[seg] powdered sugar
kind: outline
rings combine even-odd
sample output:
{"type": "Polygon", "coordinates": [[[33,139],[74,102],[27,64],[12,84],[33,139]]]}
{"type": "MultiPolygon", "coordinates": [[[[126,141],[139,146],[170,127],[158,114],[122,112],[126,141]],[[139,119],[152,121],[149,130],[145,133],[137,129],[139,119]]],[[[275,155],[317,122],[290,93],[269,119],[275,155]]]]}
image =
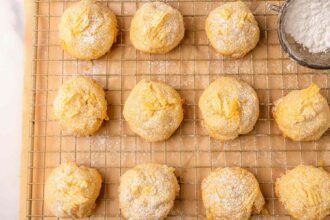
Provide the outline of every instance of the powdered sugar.
{"type": "Polygon", "coordinates": [[[306,47],[309,51],[313,53],[324,52],[330,48],[330,1],[326,0],[294,0],[290,2],[288,8],[287,17],[285,23],[285,29],[286,33],[290,34],[296,41],[306,47]]]}

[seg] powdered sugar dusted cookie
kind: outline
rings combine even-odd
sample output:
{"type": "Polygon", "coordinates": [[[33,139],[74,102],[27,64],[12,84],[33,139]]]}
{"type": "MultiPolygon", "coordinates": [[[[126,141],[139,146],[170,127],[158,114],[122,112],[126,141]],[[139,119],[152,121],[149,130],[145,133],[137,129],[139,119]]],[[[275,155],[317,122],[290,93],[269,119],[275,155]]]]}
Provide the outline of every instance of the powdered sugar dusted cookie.
{"type": "Polygon", "coordinates": [[[98,130],[104,120],[108,120],[107,111],[107,102],[105,98],[105,94],[103,88],[94,80],[90,78],[81,76],[79,77],[75,77],[65,81],[59,90],[53,104],[53,110],[55,117],[59,122],[61,129],[70,134],[80,136],[92,134],[98,130]]]}
{"type": "Polygon", "coordinates": [[[263,196],[259,188],[259,184],[253,174],[246,170],[238,167],[219,168],[213,172],[206,178],[202,181],[202,197],[204,206],[206,210],[207,219],[226,219],[245,220],[249,219],[251,213],[260,213],[265,203],[263,196]]]}
{"type": "Polygon", "coordinates": [[[82,0],[65,10],[61,18],[59,29],[60,40],[62,48],[72,56],[79,59],[87,60],[96,59],[104,55],[112,46],[116,39],[117,33],[117,19],[113,12],[108,8],[97,3],[93,0],[82,0]]]}
{"type": "Polygon", "coordinates": [[[178,45],[183,38],[184,34],[184,29],[183,18],[180,12],[169,5],[165,3],[161,2],[151,2],[143,4],[141,8],[138,9],[132,20],[130,30],[130,37],[131,41],[135,48],[139,50],[144,52],[157,53],[167,53],[178,45]]]}
{"type": "Polygon", "coordinates": [[[330,214],[330,174],[321,168],[316,168],[312,166],[301,165],[289,171],[284,175],[277,179],[275,186],[275,191],[277,196],[286,209],[289,213],[291,215],[297,219],[302,220],[319,220],[330,214]]]}
{"type": "Polygon", "coordinates": [[[199,106],[203,120],[203,125],[207,130],[211,137],[224,141],[234,139],[239,135],[248,133],[252,130],[259,116],[259,102],[256,93],[251,86],[244,82],[231,77],[220,77],[220,78],[211,83],[203,92],[199,100],[199,106]]]}
{"type": "Polygon", "coordinates": [[[119,198],[120,206],[123,216],[129,220],[160,220],[165,218],[173,207],[175,198],[179,191],[179,186],[176,178],[174,174],[174,169],[165,165],[155,164],[141,164],[129,170],[122,175],[119,190],[119,198]]]}
{"type": "Polygon", "coordinates": [[[315,84],[311,84],[308,88],[300,90],[291,91],[290,93],[276,101],[274,106],[272,110],[273,115],[278,126],[282,132],[284,136],[288,137],[295,141],[310,141],[317,140],[326,132],[330,125],[330,111],[329,106],[326,99],[320,94],[320,88],[315,84]]]}
{"type": "Polygon", "coordinates": [[[72,162],[65,162],[53,170],[47,180],[45,186],[45,203],[52,213],[58,217],[69,217],[80,218],[90,216],[95,206],[95,202],[99,194],[101,188],[102,178],[96,169],[86,167],[82,166],[78,167],[76,163],[72,162]]]}
{"type": "Polygon", "coordinates": [[[163,83],[146,80],[142,80],[133,88],[126,101],[124,107],[123,114],[131,129],[140,136],[150,142],[162,141],[168,139],[180,125],[183,119],[182,99],[177,91],[168,85],[163,83]]]}
{"type": "Polygon", "coordinates": [[[260,32],[258,24],[253,15],[247,6],[241,0],[236,2],[230,2],[222,5],[210,12],[206,20],[205,27],[206,33],[209,40],[213,48],[223,55],[228,56],[235,58],[239,58],[242,57],[254,48],[257,44],[259,40],[260,32]]]}

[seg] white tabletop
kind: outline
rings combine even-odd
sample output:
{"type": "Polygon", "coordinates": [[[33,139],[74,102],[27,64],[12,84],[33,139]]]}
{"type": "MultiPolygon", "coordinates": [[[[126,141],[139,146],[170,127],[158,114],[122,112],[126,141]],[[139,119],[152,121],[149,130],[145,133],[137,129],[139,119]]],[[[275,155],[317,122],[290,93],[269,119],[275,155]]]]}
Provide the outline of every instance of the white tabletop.
{"type": "Polygon", "coordinates": [[[18,201],[20,153],[21,131],[21,113],[23,74],[23,15],[22,11],[23,7],[23,0],[0,0],[0,88],[0,138],[1,142],[0,165],[0,219],[18,219],[18,201]]]}

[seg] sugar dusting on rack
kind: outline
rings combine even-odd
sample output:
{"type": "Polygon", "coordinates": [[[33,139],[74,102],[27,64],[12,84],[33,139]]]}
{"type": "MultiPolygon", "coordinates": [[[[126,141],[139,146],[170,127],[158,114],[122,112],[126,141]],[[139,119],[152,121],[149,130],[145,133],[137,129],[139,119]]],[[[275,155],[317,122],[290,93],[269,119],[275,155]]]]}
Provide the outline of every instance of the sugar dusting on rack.
{"type": "Polygon", "coordinates": [[[330,10],[330,1],[322,0],[294,0],[290,2],[288,7],[287,18],[285,22],[285,31],[293,37],[297,42],[301,44],[305,47],[312,53],[326,52],[330,47],[330,18],[329,14],[330,10]]]}

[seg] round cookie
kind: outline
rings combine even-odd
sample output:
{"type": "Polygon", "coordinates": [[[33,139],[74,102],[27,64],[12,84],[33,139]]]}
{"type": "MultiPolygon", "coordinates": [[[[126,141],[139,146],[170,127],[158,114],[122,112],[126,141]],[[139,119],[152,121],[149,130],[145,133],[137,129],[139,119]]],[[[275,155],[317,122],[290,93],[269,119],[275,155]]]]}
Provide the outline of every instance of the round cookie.
{"type": "Polygon", "coordinates": [[[82,166],[78,167],[76,163],[72,162],[66,162],[54,169],[46,180],[44,193],[45,197],[45,203],[51,212],[58,217],[69,217],[80,218],[90,216],[96,205],[95,203],[100,191],[102,183],[102,178],[96,169],[86,167],[82,166]]]}
{"type": "Polygon", "coordinates": [[[76,135],[88,135],[92,134],[98,130],[104,120],[108,120],[107,113],[107,102],[105,98],[105,94],[103,88],[93,79],[86,77],[75,77],[63,83],[56,96],[53,105],[53,110],[55,118],[59,120],[60,127],[69,134],[76,135]]]}
{"type": "Polygon", "coordinates": [[[209,40],[213,48],[217,51],[223,55],[228,56],[234,58],[240,58],[244,56],[256,46],[259,40],[260,34],[260,30],[258,24],[253,15],[245,3],[239,1],[235,2],[231,2],[224,4],[210,12],[206,20],[205,27],[206,33],[209,40]]]}
{"type": "Polygon", "coordinates": [[[162,2],[150,2],[142,5],[142,7],[137,10],[131,22],[130,33],[130,39],[135,48],[139,50],[144,52],[155,53],[167,53],[178,45],[184,36],[184,28],[183,17],[179,11],[166,4],[162,2]]]}
{"type": "Polygon", "coordinates": [[[235,139],[238,135],[250,132],[253,128],[259,116],[259,101],[256,93],[251,86],[244,82],[231,77],[220,77],[220,78],[211,83],[203,92],[199,100],[199,107],[202,115],[203,125],[207,130],[210,136],[223,141],[235,139]]]}
{"type": "Polygon", "coordinates": [[[330,123],[330,111],[329,106],[326,99],[320,94],[320,89],[316,84],[311,84],[307,89],[293,91],[276,101],[272,110],[273,115],[277,124],[283,135],[295,141],[310,141],[317,140],[326,132],[329,127],[330,123]]]}
{"type": "Polygon", "coordinates": [[[225,219],[246,220],[250,217],[252,212],[256,214],[260,213],[265,203],[265,201],[259,187],[259,184],[253,174],[246,170],[238,167],[228,167],[224,168],[218,168],[202,181],[202,198],[204,206],[206,210],[207,219],[225,219]]]}
{"type": "Polygon", "coordinates": [[[167,84],[145,80],[141,80],[132,90],[127,99],[124,106],[123,115],[132,130],[137,134],[146,140],[151,142],[162,141],[168,139],[180,125],[183,119],[183,115],[182,100],[178,92],[167,84]]]}
{"type": "Polygon", "coordinates": [[[59,28],[59,35],[62,48],[72,56],[79,59],[87,60],[96,59],[104,55],[112,46],[116,39],[117,33],[117,19],[113,12],[108,8],[95,3],[93,0],[82,0],[65,10],[61,18],[59,28]]]}
{"type": "Polygon", "coordinates": [[[174,201],[176,196],[179,192],[179,186],[176,178],[174,174],[174,169],[165,165],[155,164],[141,164],[129,170],[122,175],[120,180],[119,195],[119,201],[121,210],[124,217],[129,220],[160,220],[165,218],[173,207],[174,201]]]}
{"type": "Polygon", "coordinates": [[[290,215],[297,219],[304,220],[311,220],[322,219],[330,213],[330,174],[321,168],[316,168],[312,166],[300,165],[295,168],[289,171],[283,176],[277,179],[275,186],[275,192],[280,201],[284,206],[290,215]]]}

